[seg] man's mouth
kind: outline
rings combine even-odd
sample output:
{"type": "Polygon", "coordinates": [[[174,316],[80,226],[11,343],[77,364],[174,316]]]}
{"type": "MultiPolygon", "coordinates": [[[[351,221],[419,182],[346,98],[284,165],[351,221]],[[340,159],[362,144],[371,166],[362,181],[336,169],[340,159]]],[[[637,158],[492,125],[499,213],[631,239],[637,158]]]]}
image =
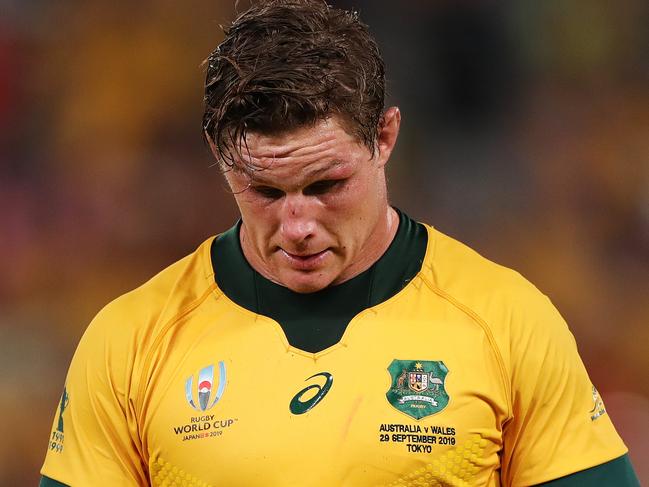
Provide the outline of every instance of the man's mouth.
{"type": "Polygon", "coordinates": [[[331,250],[328,249],[315,253],[294,254],[280,248],[280,253],[292,268],[303,271],[310,271],[320,266],[331,250]]]}

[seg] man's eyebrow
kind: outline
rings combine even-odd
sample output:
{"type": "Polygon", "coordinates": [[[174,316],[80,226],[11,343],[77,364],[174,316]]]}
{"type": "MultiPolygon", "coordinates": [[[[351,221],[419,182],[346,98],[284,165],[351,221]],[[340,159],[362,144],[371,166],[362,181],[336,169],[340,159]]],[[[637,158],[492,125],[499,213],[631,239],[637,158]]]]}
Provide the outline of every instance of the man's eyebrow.
{"type": "Polygon", "coordinates": [[[305,176],[306,179],[312,179],[317,177],[320,175],[338,167],[345,164],[339,160],[334,160],[332,163],[320,168],[315,169],[307,172],[305,176]]]}
{"type": "MultiPolygon", "coordinates": [[[[335,169],[345,164],[343,161],[337,160],[322,167],[309,170],[303,175],[303,180],[308,181],[316,179],[324,173],[335,169]]],[[[254,171],[250,174],[252,184],[265,185],[272,186],[274,182],[264,177],[265,169],[260,169],[262,170],[254,171]]]]}

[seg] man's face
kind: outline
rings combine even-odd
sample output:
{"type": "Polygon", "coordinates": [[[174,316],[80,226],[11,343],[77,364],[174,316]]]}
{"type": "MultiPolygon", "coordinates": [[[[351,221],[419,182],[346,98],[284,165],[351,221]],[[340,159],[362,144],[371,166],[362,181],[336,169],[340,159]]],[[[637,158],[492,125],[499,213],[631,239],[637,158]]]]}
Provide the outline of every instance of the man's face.
{"type": "Polygon", "coordinates": [[[256,169],[251,173],[235,169],[226,172],[225,176],[233,192],[242,216],[241,241],[244,254],[252,266],[265,277],[297,292],[309,293],[346,281],[368,268],[382,255],[392,239],[399,221],[387,201],[384,167],[395,143],[399,124],[399,111],[395,108],[386,111],[386,121],[379,135],[378,147],[373,158],[369,149],[346,131],[335,117],[275,137],[249,133],[244,154],[256,169]]]}

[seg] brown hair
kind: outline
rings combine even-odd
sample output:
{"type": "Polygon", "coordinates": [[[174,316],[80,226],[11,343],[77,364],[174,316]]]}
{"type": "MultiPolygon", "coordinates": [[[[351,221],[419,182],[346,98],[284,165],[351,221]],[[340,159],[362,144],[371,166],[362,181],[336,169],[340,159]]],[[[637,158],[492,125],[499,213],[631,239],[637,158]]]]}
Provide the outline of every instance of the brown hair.
{"type": "Polygon", "coordinates": [[[332,8],[320,0],[265,0],[258,2],[237,18],[225,32],[225,38],[206,60],[207,68],[204,100],[203,131],[205,139],[214,143],[218,160],[229,167],[235,164],[248,131],[270,135],[294,129],[336,115],[340,116],[350,134],[354,135],[374,153],[378,129],[384,106],[385,79],[383,62],[376,43],[356,12],[332,8]]]}

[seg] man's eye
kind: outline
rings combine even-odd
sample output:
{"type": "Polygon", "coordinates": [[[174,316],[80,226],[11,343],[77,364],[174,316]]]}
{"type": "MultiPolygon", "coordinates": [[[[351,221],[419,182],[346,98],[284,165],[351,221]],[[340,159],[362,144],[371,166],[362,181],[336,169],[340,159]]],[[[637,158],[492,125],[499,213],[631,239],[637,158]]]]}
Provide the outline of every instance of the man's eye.
{"type": "Polygon", "coordinates": [[[343,181],[341,180],[325,180],[321,181],[318,181],[307,186],[304,190],[304,195],[317,195],[326,193],[330,191],[343,181]]]}
{"type": "Polygon", "coordinates": [[[273,199],[277,199],[281,198],[284,194],[282,190],[276,188],[265,186],[253,186],[252,189],[254,192],[266,198],[273,199]]]}

